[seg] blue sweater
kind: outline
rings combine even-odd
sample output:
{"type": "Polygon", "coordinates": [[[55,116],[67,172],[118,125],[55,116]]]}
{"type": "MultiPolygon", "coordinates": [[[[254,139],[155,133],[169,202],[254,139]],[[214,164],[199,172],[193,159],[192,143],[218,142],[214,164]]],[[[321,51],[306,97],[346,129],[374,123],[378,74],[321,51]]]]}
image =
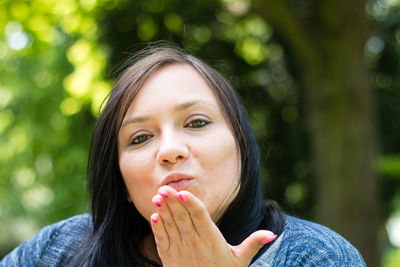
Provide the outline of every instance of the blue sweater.
{"type": "MultiPolygon", "coordinates": [[[[360,254],[351,244],[338,234],[323,226],[289,216],[285,216],[286,222],[283,232],[265,252],[255,261],[250,265],[251,267],[262,266],[366,266],[360,254]]],[[[90,215],[85,214],[73,217],[45,227],[35,236],[27,240],[7,255],[0,263],[0,267],[17,266],[31,267],[32,266],[57,266],[63,263],[67,263],[76,252],[89,235],[92,227],[90,215]]]]}

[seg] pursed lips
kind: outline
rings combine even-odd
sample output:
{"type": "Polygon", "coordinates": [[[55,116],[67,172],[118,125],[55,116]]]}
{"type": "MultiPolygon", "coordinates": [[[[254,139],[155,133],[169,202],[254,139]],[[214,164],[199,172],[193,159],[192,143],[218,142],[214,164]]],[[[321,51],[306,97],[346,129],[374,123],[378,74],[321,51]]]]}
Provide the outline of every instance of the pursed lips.
{"type": "Polygon", "coordinates": [[[173,173],[168,175],[167,175],[163,181],[162,185],[167,185],[173,188],[178,191],[186,189],[192,182],[193,178],[194,177],[185,174],[179,173],[173,173]]]}

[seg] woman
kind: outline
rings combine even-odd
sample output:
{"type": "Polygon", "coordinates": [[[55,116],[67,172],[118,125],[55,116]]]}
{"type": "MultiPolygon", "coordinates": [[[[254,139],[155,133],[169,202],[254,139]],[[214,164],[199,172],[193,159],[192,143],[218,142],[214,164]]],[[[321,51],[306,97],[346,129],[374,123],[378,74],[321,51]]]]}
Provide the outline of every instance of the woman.
{"type": "Polygon", "coordinates": [[[91,215],[80,215],[44,228],[38,235],[25,242],[3,259],[0,266],[53,266],[58,265],[75,266],[247,266],[318,265],[361,266],[365,265],[358,251],[339,235],[322,226],[284,215],[273,205],[264,203],[259,174],[259,157],[257,145],[244,110],[228,81],[217,72],[201,61],[174,48],[157,48],[142,53],[120,76],[97,123],[90,150],[88,173],[88,184],[91,197],[91,215]]]}

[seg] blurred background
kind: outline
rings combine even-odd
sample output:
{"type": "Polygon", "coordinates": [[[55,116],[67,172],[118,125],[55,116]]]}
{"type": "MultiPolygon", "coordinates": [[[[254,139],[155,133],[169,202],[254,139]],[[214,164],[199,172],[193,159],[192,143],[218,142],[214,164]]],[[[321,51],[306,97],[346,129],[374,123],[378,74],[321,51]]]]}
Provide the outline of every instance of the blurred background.
{"type": "Polygon", "coordinates": [[[0,258],[45,225],[88,211],[88,198],[85,185],[87,157],[92,132],[103,101],[111,89],[119,66],[133,52],[145,47],[149,41],[166,40],[177,44],[203,59],[228,77],[240,94],[259,142],[262,155],[262,173],[266,198],[276,201],[287,213],[327,225],[347,238],[360,250],[369,266],[400,266],[400,0],[335,0],[192,0],[144,1],[110,0],[0,0],[0,258]]]}

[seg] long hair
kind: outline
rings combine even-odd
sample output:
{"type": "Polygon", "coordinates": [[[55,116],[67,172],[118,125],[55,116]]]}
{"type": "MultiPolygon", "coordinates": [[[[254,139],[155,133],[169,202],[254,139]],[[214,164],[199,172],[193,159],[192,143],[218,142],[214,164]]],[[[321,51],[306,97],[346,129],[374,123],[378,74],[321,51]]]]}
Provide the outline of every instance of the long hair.
{"type": "Polygon", "coordinates": [[[245,238],[253,232],[260,229],[268,229],[277,234],[281,233],[284,221],[279,209],[264,203],[259,168],[259,153],[257,144],[245,111],[230,83],[218,72],[200,60],[174,47],[158,47],[149,49],[139,54],[135,58],[119,77],[97,122],[92,140],[88,164],[88,187],[91,198],[91,210],[93,226],[93,233],[79,256],[78,265],[85,266],[131,266],[158,265],[145,257],[142,253],[141,247],[144,237],[151,232],[149,224],[131,203],[127,202],[127,191],[118,165],[118,150],[117,137],[124,117],[131,103],[142,87],[145,82],[155,71],[168,64],[186,64],[193,67],[208,83],[216,96],[236,140],[239,149],[241,160],[241,171],[238,188],[238,194],[216,224],[229,244],[234,245],[240,244],[245,238]]]}

